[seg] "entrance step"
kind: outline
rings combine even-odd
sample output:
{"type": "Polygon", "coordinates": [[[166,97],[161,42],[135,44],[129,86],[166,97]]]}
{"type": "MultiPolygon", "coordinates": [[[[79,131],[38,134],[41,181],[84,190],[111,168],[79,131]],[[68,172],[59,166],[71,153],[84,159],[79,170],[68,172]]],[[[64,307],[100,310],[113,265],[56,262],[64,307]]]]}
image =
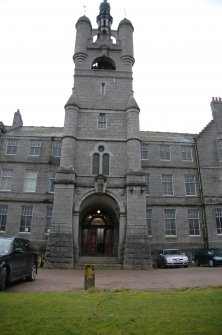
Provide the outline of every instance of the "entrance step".
{"type": "Polygon", "coordinates": [[[122,265],[119,260],[115,257],[100,257],[82,256],[84,257],[79,257],[78,263],[75,264],[75,268],[80,269],[84,269],[86,265],[95,265],[95,269],[122,269],[122,265]]]}

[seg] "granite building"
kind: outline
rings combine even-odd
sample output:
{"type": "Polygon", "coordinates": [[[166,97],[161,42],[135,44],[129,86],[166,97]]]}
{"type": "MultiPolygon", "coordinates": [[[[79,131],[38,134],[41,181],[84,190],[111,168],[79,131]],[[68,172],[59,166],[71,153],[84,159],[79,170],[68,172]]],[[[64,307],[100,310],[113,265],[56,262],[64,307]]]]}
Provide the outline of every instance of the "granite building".
{"type": "Polygon", "coordinates": [[[140,131],[139,122],[140,109],[134,96],[132,70],[134,62],[133,43],[133,24],[126,18],[120,22],[117,30],[113,30],[109,3],[104,0],[100,5],[97,20],[97,28],[93,28],[89,19],[85,16],[80,17],[76,24],[76,39],[73,59],[75,64],[73,92],[65,105],[65,116],[64,127],[29,127],[23,125],[20,111],[16,112],[11,126],[0,125],[0,235],[7,236],[17,235],[28,236],[45,256],[45,266],[71,268],[80,266],[86,262],[90,262],[117,265],[125,269],[147,269],[151,268],[157,252],[163,248],[181,248],[189,254],[191,259],[195,249],[203,246],[222,247],[222,99],[213,97],[211,104],[212,120],[199,134],[192,134],[140,131]]]}

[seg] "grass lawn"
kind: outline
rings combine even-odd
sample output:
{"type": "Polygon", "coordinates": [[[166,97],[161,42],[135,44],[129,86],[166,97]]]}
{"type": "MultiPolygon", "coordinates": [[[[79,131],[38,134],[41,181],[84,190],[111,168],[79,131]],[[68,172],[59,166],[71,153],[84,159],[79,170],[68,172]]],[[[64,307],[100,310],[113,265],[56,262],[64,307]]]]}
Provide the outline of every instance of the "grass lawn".
{"type": "Polygon", "coordinates": [[[23,335],[52,335],[138,335],[142,334],[146,335],[159,334],[179,335],[183,334],[190,335],[202,334],[211,335],[222,335],[222,287],[218,288],[176,290],[160,292],[127,290],[111,291],[82,291],[46,293],[12,293],[4,292],[0,293],[0,335],[23,335]]]}

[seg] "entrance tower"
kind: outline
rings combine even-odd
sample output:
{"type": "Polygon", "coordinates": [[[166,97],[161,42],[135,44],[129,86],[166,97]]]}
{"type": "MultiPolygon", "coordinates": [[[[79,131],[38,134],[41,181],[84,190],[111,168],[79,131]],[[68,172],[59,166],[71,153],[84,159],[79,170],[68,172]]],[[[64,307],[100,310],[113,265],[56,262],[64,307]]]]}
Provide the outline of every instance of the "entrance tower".
{"type": "Polygon", "coordinates": [[[145,176],[141,168],[139,116],[139,109],[133,94],[133,87],[132,68],[134,63],[133,42],[133,24],[126,18],[120,22],[117,30],[112,29],[113,18],[110,14],[110,4],[105,0],[100,5],[96,29],[92,28],[90,20],[85,16],[80,17],[76,24],[76,39],[73,59],[75,64],[74,83],[72,93],[65,106],[65,117],[60,166],[56,179],[53,213],[53,228],[49,236],[46,257],[46,266],[72,268],[78,263],[82,256],[107,256],[116,257],[124,268],[141,269],[151,268],[151,262],[146,215],[145,176]]]}

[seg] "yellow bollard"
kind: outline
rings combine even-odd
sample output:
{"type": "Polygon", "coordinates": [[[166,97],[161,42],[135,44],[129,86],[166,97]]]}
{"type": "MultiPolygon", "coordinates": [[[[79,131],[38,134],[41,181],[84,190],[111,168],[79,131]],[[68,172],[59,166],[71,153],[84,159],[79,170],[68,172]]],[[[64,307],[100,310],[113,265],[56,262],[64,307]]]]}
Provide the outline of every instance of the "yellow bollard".
{"type": "Polygon", "coordinates": [[[85,268],[85,290],[87,290],[87,289],[95,287],[95,266],[93,265],[86,265],[85,268]]]}

